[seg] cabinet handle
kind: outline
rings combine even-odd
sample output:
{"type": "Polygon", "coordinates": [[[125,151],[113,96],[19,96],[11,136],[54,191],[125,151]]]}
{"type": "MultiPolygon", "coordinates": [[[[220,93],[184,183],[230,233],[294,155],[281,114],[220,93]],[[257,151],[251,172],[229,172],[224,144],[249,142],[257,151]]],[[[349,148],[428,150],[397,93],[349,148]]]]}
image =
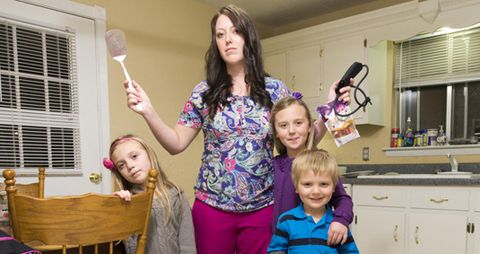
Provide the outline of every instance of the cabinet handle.
{"type": "Polygon", "coordinates": [[[372,196],[373,199],[377,200],[381,200],[388,199],[388,196],[372,196]]]}
{"type": "Polygon", "coordinates": [[[417,225],[416,227],[415,234],[414,239],[415,237],[415,243],[418,244],[419,244],[419,233],[418,235],[419,231],[419,227],[417,225]]]}
{"type": "Polygon", "coordinates": [[[395,225],[395,227],[393,233],[393,238],[395,242],[398,242],[398,225],[395,225]]]}
{"type": "Polygon", "coordinates": [[[439,199],[431,198],[430,201],[438,204],[440,203],[447,202],[448,200],[448,198],[443,198],[439,199]]]}

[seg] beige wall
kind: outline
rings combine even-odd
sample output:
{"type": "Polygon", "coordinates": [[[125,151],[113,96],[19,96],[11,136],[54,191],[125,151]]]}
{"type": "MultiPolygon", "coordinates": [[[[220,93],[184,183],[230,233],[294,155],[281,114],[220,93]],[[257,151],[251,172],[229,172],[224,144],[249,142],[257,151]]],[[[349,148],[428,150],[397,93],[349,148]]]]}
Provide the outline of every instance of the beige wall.
{"type": "MultiPolygon", "coordinates": [[[[159,115],[172,126],[176,123],[180,112],[193,87],[204,78],[204,55],[209,45],[210,39],[210,19],[218,9],[192,0],[161,0],[144,0],[140,1],[122,0],[75,0],[90,6],[97,5],[105,8],[107,13],[107,30],[115,28],[122,29],[126,35],[128,54],[125,62],[131,77],[140,83],[148,93],[159,115]]],[[[109,57],[108,63],[110,130],[111,139],[123,134],[132,133],[144,137],[157,153],[161,164],[171,178],[184,189],[191,201],[193,197],[193,187],[200,164],[200,157],[203,150],[201,133],[185,152],[174,156],[167,153],[158,143],[141,117],[127,108],[126,98],[123,88],[124,77],[119,64],[109,57]]]]}
{"type": "MultiPolygon", "coordinates": [[[[194,85],[204,78],[204,54],[209,44],[210,36],[209,26],[210,20],[217,9],[193,0],[144,0],[140,1],[122,0],[76,0],[76,2],[104,7],[107,12],[107,29],[120,28],[126,33],[128,48],[127,67],[131,76],[141,84],[148,93],[160,116],[173,126],[183,105],[194,85]]],[[[142,118],[128,109],[122,86],[124,78],[119,64],[109,58],[108,65],[110,121],[112,139],[122,134],[131,133],[144,137],[157,152],[163,167],[175,182],[185,190],[190,199],[192,199],[194,184],[200,163],[203,136],[201,133],[188,149],[180,155],[170,156],[156,141],[142,118]]],[[[361,148],[368,145],[371,149],[371,159],[368,163],[447,163],[446,157],[386,157],[381,149],[389,145],[390,120],[385,127],[358,126],[362,138],[337,149],[328,133],[320,145],[335,154],[340,164],[359,164],[364,163],[361,158],[361,148]]],[[[387,84],[386,112],[385,119],[392,119],[392,93],[391,84],[387,84]]],[[[480,162],[479,156],[460,156],[458,162],[480,162]]]]}

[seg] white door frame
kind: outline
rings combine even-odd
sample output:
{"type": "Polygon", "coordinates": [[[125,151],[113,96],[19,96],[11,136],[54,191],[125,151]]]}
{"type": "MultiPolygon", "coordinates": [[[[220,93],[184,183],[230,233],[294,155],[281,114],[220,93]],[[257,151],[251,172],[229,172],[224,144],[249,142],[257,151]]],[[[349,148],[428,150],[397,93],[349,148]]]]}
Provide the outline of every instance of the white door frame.
{"type": "MultiPolygon", "coordinates": [[[[108,79],[105,38],[106,26],[106,13],[104,8],[97,6],[90,6],[65,0],[61,1],[57,0],[2,0],[2,5],[6,4],[7,8],[1,8],[0,12],[6,16],[10,16],[8,6],[15,6],[18,4],[26,4],[75,16],[91,20],[94,25],[95,41],[93,42],[95,49],[95,54],[93,58],[95,73],[92,73],[93,86],[89,86],[89,89],[96,89],[96,98],[92,96],[92,107],[96,107],[97,115],[96,124],[89,123],[90,130],[93,124],[98,130],[95,138],[95,151],[91,152],[97,158],[90,158],[90,162],[87,166],[82,163],[82,171],[81,175],[70,175],[66,174],[60,175],[53,173],[50,177],[48,170],[46,180],[46,195],[58,195],[81,194],[86,190],[89,192],[97,192],[107,194],[112,192],[111,175],[110,171],[102,166],[102,157],[108,157],[108,152],[110,139],[109,126],[109,118],[108,79]],[[73,186],[67,186],[72,179],[68,180],[69,177],[77,177],[76,180],[81,178],[84,185],[91,171],[100,173],[102,177],[102,181],[98,185],[90,184],[88,180],[88,186],[81,186],[76,192],[73,186]]],[[[35,174],[29,173],[25,174],[19,173],[18,182],[32,182],[36,181],[35,174]]],[[[82,150],[92,149],[82,143],[82,150]]]]}

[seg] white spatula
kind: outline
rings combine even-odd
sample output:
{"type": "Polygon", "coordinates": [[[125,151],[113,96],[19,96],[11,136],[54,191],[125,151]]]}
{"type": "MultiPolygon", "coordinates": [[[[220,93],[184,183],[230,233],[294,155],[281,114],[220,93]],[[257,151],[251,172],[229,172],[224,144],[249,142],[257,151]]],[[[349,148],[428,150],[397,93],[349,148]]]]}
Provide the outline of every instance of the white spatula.
{"type": "MultiPolygon", "coordinates": [[[[118,29],[113,29],[106,32],[106,42],[109,52],[113,59],[119,62],[123,70],[126,79],[127,79],[129,88],[132,88],[132,82],[124,63],[124,61],[127,55],[126,54],[127,52],[125,35],[123,31],[118,29]]],[[[139,102],[136,106],[137,110],[142,110],[143,106],[139,102]]]]}

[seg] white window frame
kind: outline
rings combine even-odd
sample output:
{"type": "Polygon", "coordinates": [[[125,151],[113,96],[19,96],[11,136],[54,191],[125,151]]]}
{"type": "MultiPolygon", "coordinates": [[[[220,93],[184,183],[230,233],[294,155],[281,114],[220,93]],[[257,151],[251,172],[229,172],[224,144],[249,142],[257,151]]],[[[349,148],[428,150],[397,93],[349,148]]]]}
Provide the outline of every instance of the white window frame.
{"type": "MultiPolygon", "coordinates": [[[[397,82],[394,86],[396,109],[395,118],[399,127],[403,127],[405,116],[402,116],[402,99],[399,90],[404,87],[421,87],[427,85],[446,84],[447,94],[446,124],[445,128],[449,130],[451,129],[452,113],[452,101],[453,91],[452,84],[456,81],[461,82],[478,81],[478,71],[463,75],[455,75],[445,74],[441,77],[428,80],[427,78],[411,81],[403,84],[401,79],[402,73],[399,74],[397,68],[397,82]]],[[[447,145],[443,146],[409,147],[383,148],[383,151],[385,151],[387,156],[431,156],[451,154],[452,155],[457,155],[476,154],[480,153],[480,144],[468,145],[447,145]]],[[[428,37],[432,35],[425,35],[423,36],[417,36],[416,38],[428,37]]],[[[447,138],[450,139],[450,131],[447,131],[447,138]]],[[[420,96],[418,94],[417,99],[417,105],[419,102],[420,96]]],[[[471,27],[478,29],[478,24],[471,27]]],[[[419,113],[419,109],[417,106],[417,116],[419,113]]],[[[446,33],[444,31],[439,33],[446,33]]]]}
{"type": "MultiPolygon", "coordinates": [[[[98,164],[95,165],[95,169],[101,172],[108,172],[108,174],[102,174],[103,179],[101,188],[103,193],[110,192],[111,188],[111,180],[110,173],[101,168],[101,158],[108,156],[108,152],[110,139],[109,126],[108,101],[108,91],[107,60],[106,56],[107,52],[104,38],[106,30],[106,13],[104,8],[97,6],[89,6],[65,0],[7,0],[19,2],[72,15],[92,20],[94,24],[95,42],[95,86],[98,94],[96,104],[98,107],[98,119],[95,119],[98,132],[98,141],[99,147],[98,159],[98,164]]],[[[84,171],[60,170],[58,171],[51,171],[46,174],[53,175],[66,176],[83,175],[84,171]]],[[[16,174],[22,176],[33,176],[37,175],[37,170],[22,170],[16,174]]],[[[8,16],[8,10],[0,10],[4,16],[8,16]]],[[[33,22],[42,23],[30,19],[28,22],[33,22]]]]}

